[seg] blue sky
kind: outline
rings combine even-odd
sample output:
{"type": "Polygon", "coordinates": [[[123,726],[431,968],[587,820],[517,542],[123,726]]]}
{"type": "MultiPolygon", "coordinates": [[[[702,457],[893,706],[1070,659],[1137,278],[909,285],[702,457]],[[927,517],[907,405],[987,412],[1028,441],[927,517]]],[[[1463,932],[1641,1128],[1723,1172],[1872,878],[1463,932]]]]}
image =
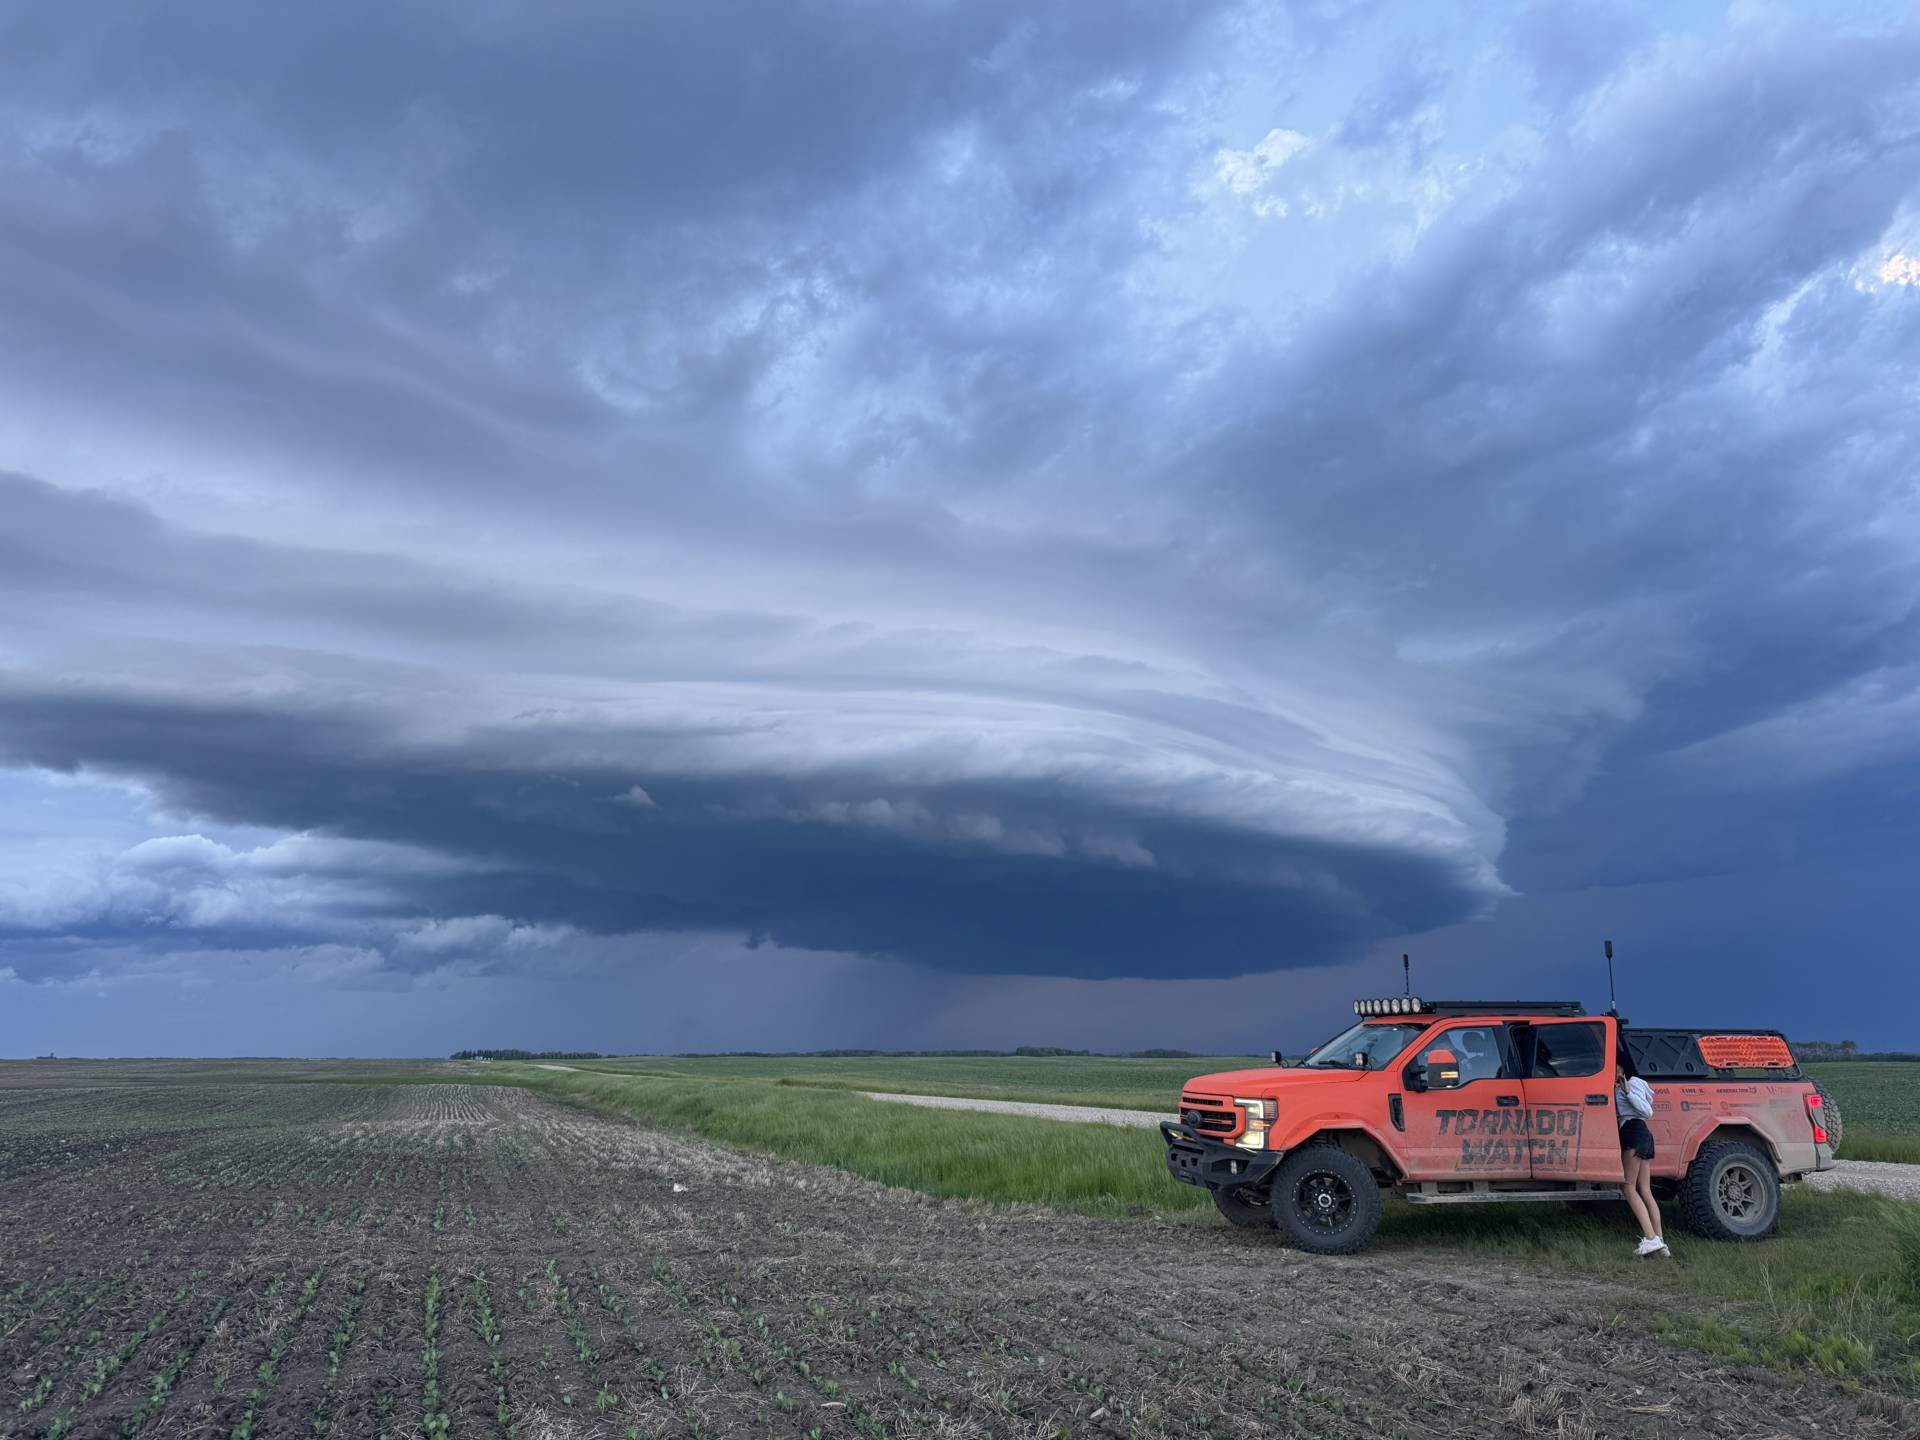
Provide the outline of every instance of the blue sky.
{"type": "Polygon", "coordinates": [[[1910,7],[878,4],[248,6],[213,2],[0,18],[0,1053],[434,1053],[484,1043],[617,1049],[1058,1044],[1260,1050],[1327,1034],[1352,996],[1395,988],[1403,949],[1428,993],[1604,996],[1599,940],[1618,941],[1627,1012],[1650,1023],[1762,1023],[1869,1045],[1920,1045],[1910,946],[1920,877],[1920,28],[1910,7]]]}

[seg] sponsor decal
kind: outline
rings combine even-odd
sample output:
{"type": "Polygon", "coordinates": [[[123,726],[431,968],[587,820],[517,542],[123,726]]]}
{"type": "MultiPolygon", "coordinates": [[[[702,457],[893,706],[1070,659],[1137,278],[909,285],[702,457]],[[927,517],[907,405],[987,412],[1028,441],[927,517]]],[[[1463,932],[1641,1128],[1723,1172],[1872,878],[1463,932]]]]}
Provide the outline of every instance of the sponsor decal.
{"type": "Polygon", "coordinates": [[[1517,1169],[1530,1167],[1536,1171],[1573,1168],[1579,1157],[1584,1108],[1539,1106],[1484,1109],[1437,1110],[1438,1134],[1458,1138],[1461,1148],[1458,1168],[1462,1170],[1517,1169]]]}

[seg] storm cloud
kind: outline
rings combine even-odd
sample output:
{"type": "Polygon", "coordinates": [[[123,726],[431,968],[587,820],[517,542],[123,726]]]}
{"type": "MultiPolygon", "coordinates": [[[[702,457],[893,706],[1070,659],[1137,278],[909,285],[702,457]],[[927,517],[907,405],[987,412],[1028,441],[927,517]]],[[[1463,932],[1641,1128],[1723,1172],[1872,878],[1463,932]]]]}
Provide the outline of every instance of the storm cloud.
{"type": "MultiPolygon", "coordinates": [[[[1253,1022],[1159,1036],[1167,1012],[1328,1011],[1334,981],[1422,939],[1463,977],[1557,980],[1552,925],[1641,927],[1671,974],[1715,975],[1698,936],[1735,886],[1823,905],[1843,873],[1855,943],[1873,947],[1900,926],[1920,757],[1920,33],[1912,17],[1562,5],[1405,12],[1359,6],[878,4],[537,7],[498,1],[407,9],[158,4],[121,16],[25,12],[0,21],[0,790],[0,998],[0,1047],[87,1033],[79,994],[110,1007],[237,968],[339,996],[462,991],[461,1025],[517,1013],[493,984],[570,986],[575,1007],[672,983],[676,1021],[646,1042],[767,1043],[738,998],[747,975],[796,1042],[990,1043],[993,1010],[1034,1006],[1064,1038],[1260,1044],[1253,1022]]],[[[298,1044],[353,1033],[346,1001],[298,1044]]],[[[1728,949],[1767,945],[1736,913],[1728,949]]]]}

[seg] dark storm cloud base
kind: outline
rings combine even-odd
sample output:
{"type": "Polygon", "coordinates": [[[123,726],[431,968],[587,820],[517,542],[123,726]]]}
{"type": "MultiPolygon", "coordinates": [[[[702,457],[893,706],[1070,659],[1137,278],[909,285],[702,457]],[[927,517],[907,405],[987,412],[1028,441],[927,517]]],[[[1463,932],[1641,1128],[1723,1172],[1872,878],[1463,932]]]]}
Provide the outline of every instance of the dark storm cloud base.
{"type": "Polygon", "coordinates": [[[961,973],[1081,976],[1214,976],[1328,963],[1380,934],[1450,923],[1476,911],[1482,899],[1468,878],[1392,850],[1302,843],[1102,811],[1088,797],[980,785],[892,797],[978,814],[1080,816],[1092,827],[1121,820],[1156,856],[1152,867],[1099,864],[1070,856],[996,853],[817,819],[820,799],[886,783],[856,776],[695,779],[599,769],[530,768],[516,754],[596,737],[539,728],[492,732],[440,750],[411,745],[367,717],[78,693],[35,692],[0,688],[0,761],[63,771],[89,770],[141,779],[179,809],[234,823],[401,843],[471,862],[471,873],[388,877],[393,917],[495,914],[610,933],[650,929],[745,930],[782,946],[882,954],[961,973]],[[1246,879],[1263,869],[1309,878],[1298,888],[1246,879]],[[623,803],[633,785],[644,784],[651,805],[623,803]],[[1387,909],[1367,909],[1361,896],[1382,897],[1387,909]]]}

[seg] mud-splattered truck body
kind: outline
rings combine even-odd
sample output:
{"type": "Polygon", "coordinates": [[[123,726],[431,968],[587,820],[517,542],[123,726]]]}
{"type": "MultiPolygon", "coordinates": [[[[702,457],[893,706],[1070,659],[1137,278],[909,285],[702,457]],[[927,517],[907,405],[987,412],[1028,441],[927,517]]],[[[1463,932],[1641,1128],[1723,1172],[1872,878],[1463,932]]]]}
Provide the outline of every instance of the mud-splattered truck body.
{"type": "Polygon", "coordinates": [[[1383,1189],[1394,1189],[1416,1204],[1617,1199],[1623,1178],[1614,1099],[1615,1058],[1624,1052],[1654,1092],[1655,1192],[1679,1200],[1691,1228],[1712,1238],[1757,1241],[1777,1228],[1780,1184],[1833,1165],[1822,1094],[1802,1073],[1784,1036],[1776,1031],[1635,1029],[1609,1015],[1589,1016],[1577,1002],[1433,1002],[1399,997],[1355,1003],[1359,1022],[1296,1065],[1266,1066],[1196,1077],[1184,1087],[1179,1118],[1161,1125],[1173,1178],[1210,1189],[1223,1215],[1236,1224],[1275,1228],[1303,1249],[1331,1255],[1359,1250],[1378,1227],[1383,1189]]]}

